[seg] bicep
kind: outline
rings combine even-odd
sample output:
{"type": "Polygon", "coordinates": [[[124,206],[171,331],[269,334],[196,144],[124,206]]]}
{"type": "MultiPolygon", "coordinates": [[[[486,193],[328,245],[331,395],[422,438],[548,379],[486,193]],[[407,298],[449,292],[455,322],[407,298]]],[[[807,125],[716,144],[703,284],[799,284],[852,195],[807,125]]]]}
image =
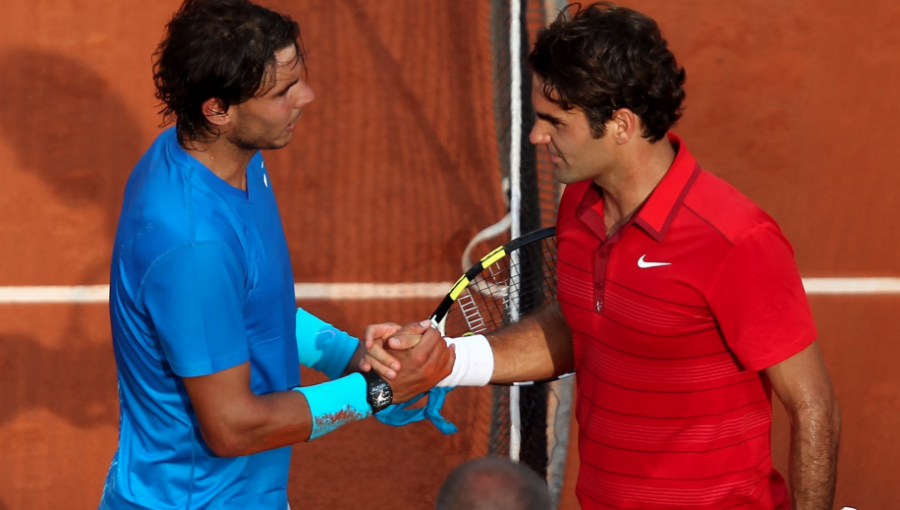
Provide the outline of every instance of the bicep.
{"type": "Polygon", "coordinates": [[[250,388],[250,363],[243,364],[205,376],[183,378],[186,390],[197,417],[203,438],[212,451],[220,456],[246,455],[269,449],[278,448],[307,440],[310,436],[312,421],[309,404],[305,395],[298,391],[282,391],[259,395],[254,394],[250,388]]]}
{"type": "Polygon", "coordinates": [[[254,395],[250,389],[250,363],[246,362],[239,365],[212,374],[195,377],[186,377],[182,379],[187,393],[199,423],[204,439],[215,451],[217,443],[226,442],[233,429],[237,427],[236,422],[247,416],[252,416],[252,410],[254,395]]]}

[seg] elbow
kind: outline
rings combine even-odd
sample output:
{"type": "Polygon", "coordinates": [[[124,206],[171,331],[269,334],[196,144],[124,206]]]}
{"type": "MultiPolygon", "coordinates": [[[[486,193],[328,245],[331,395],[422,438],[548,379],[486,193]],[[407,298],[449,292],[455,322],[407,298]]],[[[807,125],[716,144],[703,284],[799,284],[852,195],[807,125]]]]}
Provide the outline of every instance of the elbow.
{"type": "Polygon", "coordinates": [[[213,431],[209,431],[201,429],[201,433],[203,440],[210,451],[217,457],[224,458],[241,456],[246,454],[247,448],[242,442],[238,434],[224,429],[218,429],[213,431]]]}

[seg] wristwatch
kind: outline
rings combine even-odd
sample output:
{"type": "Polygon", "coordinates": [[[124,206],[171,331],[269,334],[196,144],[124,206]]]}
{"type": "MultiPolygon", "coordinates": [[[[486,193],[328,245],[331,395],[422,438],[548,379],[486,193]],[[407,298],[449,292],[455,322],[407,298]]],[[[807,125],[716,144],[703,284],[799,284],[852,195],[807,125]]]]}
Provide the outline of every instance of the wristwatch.
{"type": "Polygon", "coordinates": [[[372,408],[374,414],[391,405],[393,397],[393,393],[390,384],[373,370],[366,372],[361,372],[367,384],[367,393],[366,397],[367,401],[372,408]]]}

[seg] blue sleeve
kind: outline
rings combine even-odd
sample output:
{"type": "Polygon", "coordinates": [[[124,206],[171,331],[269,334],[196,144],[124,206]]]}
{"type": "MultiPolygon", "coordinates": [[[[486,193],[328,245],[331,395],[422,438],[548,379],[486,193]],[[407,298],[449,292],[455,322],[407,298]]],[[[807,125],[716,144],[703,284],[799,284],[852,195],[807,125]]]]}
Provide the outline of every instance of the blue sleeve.
{"type": "Polygon", "coordinates": [[[208,375],[249,361],[249,348],[244,327],[243,307],[246,296],[243,272],[232,251],[224,244],[211,242],[185,245],[167,253],[153,263],[142,283],[142,301],[151,319],[167,361],[178,376],[185,377],[208,375]]]}
{"type": "Polygon", "coordinates": [[[331,379],[335,379],[341,376],[359,344],[357,339],[314,316],[299,307],[296,313],[296,335],[300,364],[317,370],[324,373],[331,379]]]}

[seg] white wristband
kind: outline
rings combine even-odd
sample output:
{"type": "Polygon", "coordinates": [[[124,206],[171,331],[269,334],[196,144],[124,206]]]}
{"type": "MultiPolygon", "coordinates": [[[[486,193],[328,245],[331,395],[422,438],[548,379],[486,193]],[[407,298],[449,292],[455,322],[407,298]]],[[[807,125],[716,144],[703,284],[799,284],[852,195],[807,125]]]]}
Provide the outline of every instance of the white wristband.
{"type": "Polygon", "coordinates": [[[456,345],[456,359],[451,374],[436,385],[440,387],[469,386],[483,386],[489,384],[494,369],[494,358],[491,346],[486,337],[482,335],[474,335],[456,338],[445,338],[447,345],[456,345]]]}

